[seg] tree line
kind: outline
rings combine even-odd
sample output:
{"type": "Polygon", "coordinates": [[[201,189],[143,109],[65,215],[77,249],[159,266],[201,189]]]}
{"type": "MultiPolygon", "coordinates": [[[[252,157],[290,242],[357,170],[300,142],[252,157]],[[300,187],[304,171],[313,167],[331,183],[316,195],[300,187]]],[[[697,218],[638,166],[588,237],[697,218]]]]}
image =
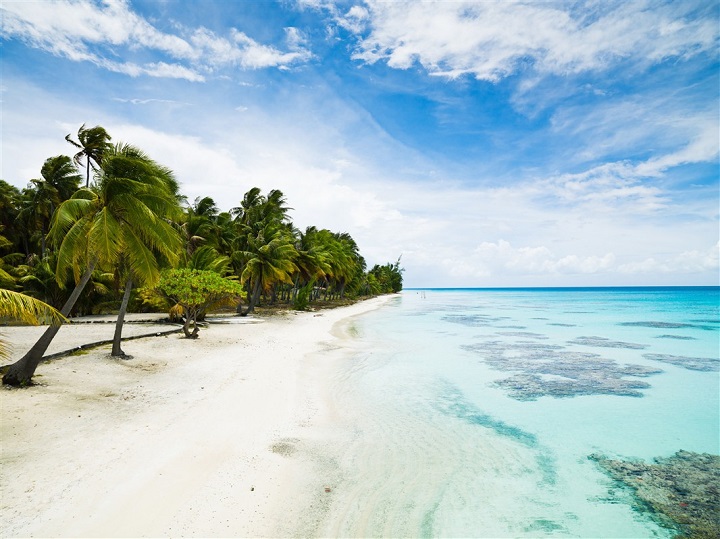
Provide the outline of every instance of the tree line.
{"type": "MultiPolygon", "coordinates": [[[[121,356],[120,339],[125,312],[175,308],[185,317],[185,336],[197,337],[197,322],[210,307],[233,300],[238,314],[248,315],[261,304],[284,304],[302,310],[314,303],[401,291],[403,282],[400,261],[368,269],[356,243],[349,234],[310,226],[301,231],[293,225],[287,200],[279,189],[263,193],[257,186],[248,190],[237,206],[222,212],[211,197],[199,197],[190,203],[182,194],[173,172],[130,144],[113,143],[110,135],[100,126],[89,128],[80,127],[75,141],[69,134],[66,139],[77,151],[73,157],[63,155],[47,158],[38,177],[21,190],[0,179],[0,289],[14,292],[0,296],[6,303],[20,294],[51,305],[64,317],[118,311],[112,355],[121,356]]],[[[5,370],[3,384],[27,384],[60,325],[52,325],[25,356],[5,370]]]]}

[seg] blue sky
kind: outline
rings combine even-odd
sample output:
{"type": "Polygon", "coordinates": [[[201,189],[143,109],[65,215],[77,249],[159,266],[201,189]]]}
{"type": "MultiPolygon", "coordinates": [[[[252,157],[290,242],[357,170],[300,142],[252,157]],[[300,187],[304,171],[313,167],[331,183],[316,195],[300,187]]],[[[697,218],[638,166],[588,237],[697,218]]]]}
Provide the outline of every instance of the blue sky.
{"type": "Polygon", "coordinates": [[[223,210],[236,206],[249,187],[280,188],[288,197],[296,227],[312,225],[351,233],[370,265],[402,258],[406,286],[578,286],[718,284],[719,224],[719,4],[715,2],[610,1],[560,2],[547,1],[359,2],[324,0],[236,1],[204,0],[2,1],[2,178],[20,188],[37,175],[45,158],[73,151],[63,137],[83,124],[104,126],[116,141],[133,143],[175,171],[189,200],[209,194],[223,210]]]}

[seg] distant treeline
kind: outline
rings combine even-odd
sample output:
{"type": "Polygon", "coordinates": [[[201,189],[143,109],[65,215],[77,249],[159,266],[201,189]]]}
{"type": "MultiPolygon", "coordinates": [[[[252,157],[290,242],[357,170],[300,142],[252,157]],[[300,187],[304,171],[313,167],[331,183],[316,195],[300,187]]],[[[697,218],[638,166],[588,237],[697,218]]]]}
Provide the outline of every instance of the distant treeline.
{"type": "Polygon", "coordinates": [[[282,303],[301,309],[318,302],[395,292],[402,290],[402,270],[398,261],[369,269],[354,240],[347,232],[336,232],[311,226],[302,231],[293,226],[285,196],[278,189],[265,193],[253,186],[230,211],[221,211],[211,197],[199,197],[190,203],[182,195],[172,170],[153,161],[139,149],[126,144],[112,144],[110,135],[101,127],[81,127],[75,140],[69,134],[65,139],[74,147],[73,156],[59,155],[46,160],[37,177],[21,190],[0,179],[0,288],[21,292],[61,309],[88,268],[90,277],[71,310],[72,316],[118,311],[125,295],[129,311],[169,308],[154,289],[164,271],[181,268],[212,271],[243,286],[243,315],[253,311],[257,305],[282,303]]]}

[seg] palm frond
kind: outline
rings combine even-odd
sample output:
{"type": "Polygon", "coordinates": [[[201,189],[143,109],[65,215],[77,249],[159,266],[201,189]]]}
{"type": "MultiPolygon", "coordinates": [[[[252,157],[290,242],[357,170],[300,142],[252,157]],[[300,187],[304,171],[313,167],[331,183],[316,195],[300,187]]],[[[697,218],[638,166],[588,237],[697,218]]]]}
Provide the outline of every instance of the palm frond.
{"type": "Polygon", "coordinates": [[[26,295],[16,292],[4,289],[0,289],[0,317],[12,318],[13,319],[36,325],[42,321],[49,320],[52,324],[58,325],[68,320],[52,307],[41,301],[26,295]]]}
{"type": "Polygon", "coordinates": [[[90,249],[98,258],[101,264],[110,264],[118,258],[124,247],[122,239],[122,232],[120,224],[106,205],[95,217],[88,232],[88,240],[90,249]]]}

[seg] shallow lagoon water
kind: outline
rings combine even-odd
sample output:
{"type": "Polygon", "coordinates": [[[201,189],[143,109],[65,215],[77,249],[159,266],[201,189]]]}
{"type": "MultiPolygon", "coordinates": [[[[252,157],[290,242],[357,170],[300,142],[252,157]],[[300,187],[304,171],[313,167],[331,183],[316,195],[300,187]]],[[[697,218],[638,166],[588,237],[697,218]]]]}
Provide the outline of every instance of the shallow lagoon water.
{"type": "Polygon", "coordinates": [[[598,452],[614,458],[668,457],[680,449],[718,454],[720,429],[718,289],[661,289],[408,290],[383,309],[352,321],[355,353],[343,360],[334,393],[345,418],[346,450],[337,457],[342,474],[323,534],[348,536],[505,537],[671,537],[675,535],[631,504],[630,495],[610,480],[588,456],[598,452]],[[637,384],[634,397],[606,383],[608,378],[637,384]],[[674,357],[672,364],[653,358],[674,357]]]}

